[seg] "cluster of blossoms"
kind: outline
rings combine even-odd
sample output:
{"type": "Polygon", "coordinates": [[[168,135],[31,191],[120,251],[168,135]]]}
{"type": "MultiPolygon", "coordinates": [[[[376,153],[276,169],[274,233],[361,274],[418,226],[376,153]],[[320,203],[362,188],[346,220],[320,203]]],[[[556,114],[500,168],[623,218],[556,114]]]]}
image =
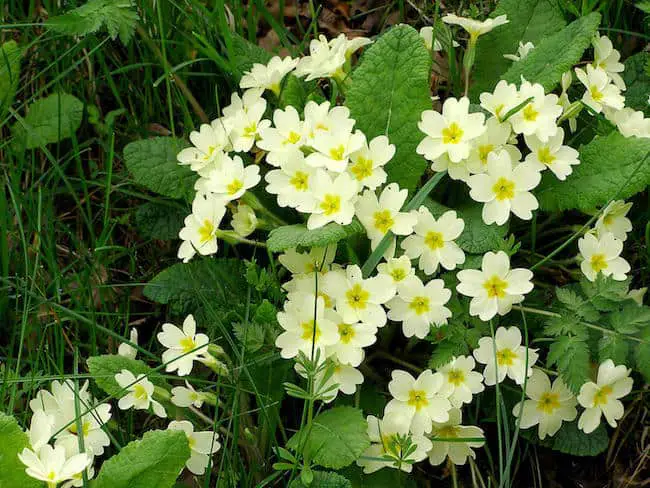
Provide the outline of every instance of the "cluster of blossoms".
{"type": "MultiPolygon", "coordinates": [[[[453,294],[435,274],[456,269],[465,263],[465,254],[455,241],[463,232],[466,223],[452,210],[436,216],[425,206],[405,212],[407,191],[388,181],[384,167],[394,156],[395,148],[385,135],[369,139],[359,130],[346,107],[308,101],[302,114],[291,105],[274,111],[270,120],[263,118],[267,108],[264,91],[280,96],[285,77],[328,78],[342,84],[350,70],[350,55],[372,41],[364,38],[348,40],[342,35],[328,42],[323,36],[311,42],[309,56],[299,59],[273,57],[266,65],[256,64],[241,79],[242,96],[235,94],[220,118],[190,135],[194,146],[181,152],[177,158],[199,174],[193,211],[180,235],[179,257],[186,261],[198,254],[215,254],[218,238],[233,238],[232,232],[217,229],[229,206],[241,199],[233,214],[233,232],[242,239],[265,224],[254,213],[263,209],[249,191],[264,178],[267,192],[277,197],[277,204],[304,214],[307,229],[314,230],[332,222],[346,226],[356,218],[363,225],[373,251],[388,234],[390,241],[375,274],[367,277],[359,266],[335,264],[336,244],[323,248],[288,249],[277,259],[292,275],[283,286],[288,297],[277,318],[282,331],[275,342],[283,358],[296,360],[296,372],[309,378],[305,361],[317,362],[315,386],[321,400],[329,403],[340,393],[352,395],[365,379],[359,369],[367,348],[376,342],[378,330],[391,321],[400,324],[405,337],[423,339],[452,316],[446,305],[453,294]],[[233,154],[251,152],[254,164],[243,165],[247,156],[233,154]],[[263,159],[269,167],[258,166],[263,159]]],[[[595,62],[576,70],[576,78],[587,88],[581,101],[571,102],[567,95],[574,76],[564,73],[561,95],[546,94],[542,85],[522,79],[519,86],[500,80],[493,92],[480,94],[480,112],[470,107],[469,98],[446,98],[440,111],[423,111],[419,125],[424,137],[415,151],[432,162],[432,171],[447,171],[450,177],[468,184],[470,197],[483,205],[482,217],[485,224],[505,225],[511,214],[528,221],[539,206],[533,192],[547,168],[558,180],[565,180],[580,162],[578,152],[566,144],[562,122],[567,120],[573,132],[578,112],[586,105],[591,113],[604,113],[627,136],[649,136],[646,119],[624,108],[622,66],[607,37],[594,39],[595,62]]],[[[559,377],[552,383],[544,371],[534,367],[538,352],[523,345],[520,329],[500,327],[494,336],[482,338],[472,356],[457,357],[435,372],[427,370],[416,379],[404,371],[394,371],[389,387],[392,397],[382,419],[368,416],[368,432],[373,444],[359,462],[367,473],[390,465],[410,472],[413,463],[427,458],[436,465],[448,458],[461,465],[484,443],[482,429],[461,425],[461,406],[472,401],[472,396],[508,377],[524,388],[527,399],[512,409],[523,429],[537,425],[540,438],[557,433],[563,421],[575,420],[578,402],[586,408],[578,424],[586,433],[595,430],[602,411],[612,426],[621,415],[618,398],[628,393],[629,371],[608,361],[600,366],[597,384],[585,383],[577,400],[559,377]],[[486,366],[482,374],[473,370],[477,362],[486,366]]],[[[480,269],[463,269],[457,273],[456,292],[470,298],[469,312],[484,322],[506,314],[533,289],[531,270],[511,267],[509,255],[501,251],[484,254],[480,269]]],[[[625,216],[630,206],[616,201],[603,210],[594,230],[579,241],[583,272],[592,281],[598,272],[623,280],[630,267],[619,255],[630,225],[625,216]]],[[[483,34],[509,21],[503,16],[483,22],[446,15],[444,22],[462,26],[470,35],[470,46],[483,34]]],[[[199,406],[204,399],[188,385],[183,391],[183,404],[199,406]]],[[[505,56],[516,63],[534,51],[532,43],[520,44],[516,54],[505,56]]],[[[429,27],[420,32],[428,50],[442,50],[429,27]]]]}
{"type": "MultiPolygon", "coordinates": [[[[178,256],[184,263],[199,255],[216,254],[219,240],[242,242],[258,228],[271,228],[280,222],[250,192],[264,179],[266,192],[276,196],[278,205],[302,213],[309,231],[334,223],[347,226],[356,218],[364,228],[373,251],[389,235],[389,243],[375,272],[365,273],[358,265],[336,265],[337,246],[287,249],[278,259],[292,277],[282,285],[288,296],[277,318],[281,331],[275,343],[284,359],[296,359],[296,373],[309,379],[320,401],[331,402],[340,394],[353,395],[365,379],[358,368],[381,328],[391,322],[399,324],[405,337],[423,339],[453,316],[447,305],[453,294],[438,274],[462,268],[466,258],[457,241],[466,224],[453,209],[436,215],[425,205],[406,211],[408,191],[389,181],[384,167],[395,156],[395,147],[384,134],[370,139],[357,128],[348,108],[309,100],[300,114],[293,105],[276,109],[268,119],[265,92],[279,101],[286,77],[329,78],[342,85],[350,72],[352,54],[372,41],[341,35],[329,41],[323,36],[311,42],[308,55],[300,59],[274,57],[265,65],[256,63],[241,79],[242,96],[234,92],[221,116],[190,134],[191,146],[178,153],[178,161],[198,174],[191,214],[185,219],[178,256]],[[219,229],[229,210],[232,230],[219,229]]],[[[446,98],[440,111],[424,110],[418,126],[424,136],[415,151],[431,162],[431,169],[467,184],[471,198],[481,204],[484,224],[506,224],[511,214],[528,221],[539,206],[533,192],[547,168],[558,180],[565,180],[579,163],[579,152],[565,144],[564,120],[574,132],[577,114],[586,106],[591,114],[603,113],[625,136],[650,137],[650,120],[625,107],[623,64],[606,36],[594,38],[594,62],[574,71],[585,92],[580,101],[571,102],[567,95],[574,78],[571,72],[563,74],[561,95],[546,94],[542,85],[522,79],[519,86],[500,80],[493,92],[480,94],[480,111],[474,111],[468,98],[446,98]]],[[[465,464],[485,442],[480,427],[462,425],[462,408],[486,388],[509,378],[522,388],[526,398],[511,410],[523,429],[537,426],[540,440],[557,433],[563,422],[576,420],[578,404],[585,408],[577,423],[586,434],[596,430],[603,416],[612,427],[624,415],[621,399],[633,389],[629,370],[608,360],[599,365],[597,381],[585,383],[576,398],[559,376],[552,383],[544,369],[535,366],[539,352],[523,344],[519,327],[498,327],[493,336],[482,337],[472,355],[454,357],[435,371],[426,369],[416,378],[406,371],[394,370],[388,387],[391,397],[381,418],[367,416],[371,445],[357,462],[368,473],[390,466],[409,472],[415,462],[465,464]]],[[[29,475],[53,486],[76,487],[94,476],[93,461],[111,443],[104,427],[111,417],[110,404],[96,404],[86,387],[54,381],[50,391],[41,391],[29,405],[34,413],[29,431],[30,446],[19,455],[29,475]]],[[[507,252],[485,252],[479,269],[459,269],[455,291],[469,299],[469,314],[485,322],[507,314],[533,290],[531,270],[512,267],[507,252]]],[[[614,200],[600,213],[594,228],[578,241],[582,272],[593,282],[599,273],[623,281],[631,266],[619,255],[632,226],[626,216],[632,204],[614,200]]],[[[117,407],[147,411],[166,419],[166,401],[180,408],[198,409],[218,402],[214,394],[195,390],[188,381],[167,393],[145,376],[125,369],[113,376],[123,393],[117,407]]],[[[156,337],[165,350],[161,358],[167,372],[187,377],[197,361],[218,373],[228,372],[206,335],[198,332],[192,314],[178,327],[167,322],[156,337]]],[[[173,420],[167,429],[184,431],[192,454],[185,465],[192,474],[203,475],[220,446],[217,432],[195,432],[192,422],[173,420]]],[[[509,21],[503,16],[481,22],[449,15],[442,20],[467,30],[471,49],[481,35],[509,21]]],[[[137,354],[138,333],[135,329],[118,354],[135,360],[137,354]]],[[[520,43],[517,53],[505,56],[517,63],[535,51],[532,43],[520,43]]],[[[430,27],[420,31],[427,49],[442,50],[430,27]]]]}
{"type": "MultiPolygon", "coordinates": [[[[70,380],[61,382],[54,380],[49,391],[41,389],[29,404],[33,414],[29,433],[30,448],[25,448],[18,458],[26,465],[26,471],[29,476],[47,483],[49,488],[56,488],[62,482],[61,488],[83,487],[84,479],[92,479],[96,473],[93,466],[95,457],[103,455],[105,447],[110,446],[110,439],[106,431],[106,425],[111,418],[111,405],[107,403],[98,404],[88,391],[88,381],[79,388],[70,380]]],[[[201,408],[205,400],[215,404],[214,395],[196,391],[186,380],[185,385],[172,388],[171,397],[157,387],[143,374],[135,374],[125,369],[115,375],[114,380],[123,391],[117,406],[123,410],[131,409],[149,411],[161,418],[167,418],[167,413],[162,403],[154,398],[164,399],[179,407],[201,408]]],[[[208,336],[196,332],[196,326],[193,316],[189,315],[185,320],[181,329],[169,323],[163,324],[163,331],[158,334],[158,340],[166,349],[162,356],[162,360],[168,372],[176,371],[179,376],[189,375],[195,361],[202,363],[217,371],[222,371],[226,367],[208,352],[208,336]]],[[[210,431],[195,432],[193,424],[186,420],[169,422],[168,429],[184,431],[192,454],[186,462],[187,469],[194,474],[203,475],[210,462],[210,456],[221,448],[217,433],[210,431]]],[[[132,329],[129,342],[119,345],[118,354],[131,359],[137,358],[138,333],[136,329],[132,329]]]]}

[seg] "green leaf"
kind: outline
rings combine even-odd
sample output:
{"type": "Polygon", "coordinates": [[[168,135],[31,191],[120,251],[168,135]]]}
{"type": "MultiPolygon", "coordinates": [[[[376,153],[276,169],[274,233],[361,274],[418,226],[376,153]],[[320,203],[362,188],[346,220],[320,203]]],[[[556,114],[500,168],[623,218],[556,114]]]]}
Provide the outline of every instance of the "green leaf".
{"type": "Polygon", "coordinates": [[[148,380],[158,386],[169,389],[169,385],[162,377],[160,373],[153,370],[142,361],[118,355],[102,355],[87,358],[87,362],[90,373],[99,387],[108,394],[116,398],[120,398],[127,393],[115,380],[115,375],[125,369],[128,370],[136,376],[143,374],[147,376],[148,380]]]}
{"type": "MultiPolygon", "coordinates": [[[[639,343],[635,346],[634,351],[635,365],[637,370],[641,373],[644,378],[646,382],[650,383],[650,343],[639,343]]],[[[647,336],[645,340],[648,340],[647,336]]]]}
{"type": "Polygon", "coordinates": [[[536,46],[545,38],[559,31],[566,25],[561,10],[556,2],[551,0],[501,0],[490,17],[494,17],[505,14],[510,22],[481,37],[478,41],[476,59],[472,72],[472,83],[470,92],[472,99],[476,100],[481,92],[492,91],[502,74],[508,70],[513,62],[503,57],[504,54],[516,54],[520,42],[524,43],[531,42],[536,46]]]}
{"type": "Polygon", "coordinates": [[[26,116],[14,124],[11,129],[17,146],[32,149],[72,137],[81,125],[84,104],[74,96],[64,93],[58,93],[36,101],[29,105],[26,116]]]}
{"type": "Polygon", "coordinates": [[[626,138],[616,130],[605,137],[597,136],[589,143],[580,148],[579,153],[580,164],[574,167],[573,172],[565,181],[561,181],[546,172],[539,187],[535,191],[542,210],[551,211],[574,209],[589,211],[606,204],[611,198],[625,199],[645,189],[650,183],[650,161],[641,162],[650,154],[650,140],[634,137],[626,138]]]}
{"type": "Polygon", "coordinates": [[[352,488],[351,482],[346,478],[334,472],[313,471],[313,482],[307,487],[301,480],[297,479],[289,485],[292,488],[352,488]]]}
{"type": "Polygon", "coordinates": [[[469,348],[464,340],[455,340],[455,338],[446,338],[435,345],[429,363],[429,368],[436,369],[441,367],[451,362],[454,357],[465,355],[469,353],[469,348]]]}
{"type": "Polygon", "coordinates": [[[582,386],[589,378],[591,368],[590,361],[590,355],[587,343],[581,338],[574,336],[560,336],[550,346],[547,361],[549,366],[556,365],[561,377],[573,392],[577,394],[582,386]]]}
{"type": "MultiPolygon", "coordinates": [[[[497,249],[508,231],[508,225],[487,225],[483,222],[482,215],[482,205],[470,203],[456,208],[457,216],[465,222],[464,230],[455,242],[466,252],[474,254],[480,254],[497,249]]],[[[442,214],[451,209],[431,199],[427,199],[424,204],[431,212],[434,217],[439,218],[442,214]]]]}
{"type": "Polygon", "coordinates": [[[233,331],[237,339],[245,348],[246,352],[253,353],[258,351],[263,347],[265,342],[266,330],[263,325],[255,323],[243,324],[245,323],[235,323],[233,326],[233,331]]]}
{"type": "Polygon", "coordinates": [[[586,434],[577,428],[577,421],[569,422],[565,422],[560,429],[552,439],[552,449],[567,454],[575,456],[595,456],[605,451],[609,444],[609,440],[607,431],[603,424],[600,424],[596,430],[590,434],[586,434]]]}
{"type": "Polygon", "coordinates": [[[128,44],[132,37],[139,18],[133,0],[90,0],[85,4],[64,14],[47,19],[46,26],[57,32],[72,36],[83,36],[100,31],[103,27],[114,41],[119,36],[120,40],[124,45],[128,44]]]}
{"type": "Polygon", "coordinates": [[[190,450],[185,432],[180,431],[167,430],[163,431],[150,431],[145,433],[142,439],[130,443],[117,454],[105,461],[97,478],[92,484],[92,488],[171,488],[174,484],[190,455],[190,450]]]}
{"type": "Polygon", "coordinates": [[[562,288],[556,287],[556,294],[559,301],[564,305],[568,312],[574,314],[587,321],[594,321],[598,319],[600,315],[591,302],[579,294],[575,285],[570,285],[562,288]]]}
{"type": "Polygon", "coordinates": [[[594,12],[576,20],[555,34],[543,38],[541,42],[524,59],[514,63],[502,78],[511,83],[520,84],[522,75],[528,81],[542,84],[546,92],[551,91],[560,81],[563,73],[572,69],[574,64],[580,61],[584,52],[590,45],[591,41],[597,30],[601,19],[600,14],[594,12]]]}
{"type": "Polygon", "coordinates": [[[600,273],[594,283],[584,278],[579,282],[583,292],[587,297],[597,310],[604,311],[611,311],[619,309],[619,303],[628,300],[629,280],[621,281],[614,280],[612,277],[604,277],[600,273]]]}
{"type": "Polygon", "coordinates": [[[178,238],[179,231],[183,226],[183,222],[188,212],[177,207],[151,202],[147,202],[137,208],[135,215],[135,222],[138,229],[143,237],[148,238],[162,240],[173,240],[178,238]]]}
{"type": "Polygon", "coordinates": [[[629,345],[628,341],[624,336],[604,333],[598,342],[598,352],[599,362],[601,363],[608,359],[613,360],[615,364],[628,364],[627,360],[629,351],[629,345]]]}
{"type": "Polygon", "coordinates": [[[423,111],[431,108],[430,91],[430,83],[431,57],[417,31],[408,25],[399,25],[391,29],[381,36],[364,53],[359,65],[352,74],[350,86],[346,96],[346,104],[350,109],[352,118],[356,119],[356,127],[364,132],[369,139],[385,134],[396,147],[395,157],[385,167],[390,182],[397,182],[401,188],[405,188],[413,192],[429,163],[414,151],[423,137],[417,126],[423,111]]]}
{"type": "Polygon", "coordinates": [[[351,224],[344,226],[334,223],[330,223],[320,228],[312,230],[308,230],[304,224],[296,224],[279,227],[271,231],[267,240],[267,248],[273,252],[279,252],[290,248],[301,247],[309,248],[314,247],[324,247],[357,234],[364,232],[363,226],[356,218],[351,224]]]}
{"type": "Polygon", "coordinates": [[[22,49],[18,46],[16,42],[12,40],[3,44],[0,49],[0,118],[4,119],[7,109],[12,105],[19,82],[20,76],[20,69],[22,54],[22,49]]]}
{"type": "Polygon", "coordinates": [[[646,52],[641,52],[628,58],[625,62],[625,71],[621,74],[626,84],[625,99],[625,106],[638,110],[643,111],[646,117],[650,117],[650,106],[648,103],[648,97],[650,93],[650,74],[646,69],[650,60],[650,55],[646,52]]]}
{"type": "Polygon", "coordinates": [[[300,112],[302,111],[310,96],[316,89],[317,85],[315,81],[309,82],[305,82],[301,79],[293,75],[288,75],[285,80],[280,93],[280,107],[285,108],[289,105],[293,106],[300,112]]]}
{"type": "Polygon", "coordinates": [[[343,470],[343,474],[352,482],[352,488],[417,488],[415,478],[412,474],[408,474],[394,469],[385,468],[371,474],[364,474],[359,466],[352,466],[343,470]]]}
{"type": "Polygon", "coordinates": [[[25,467],[19,459],[18,455],[25,447],[29,447],[29,440],[27,434],[22,430],[13,417],[0,412],[0,448],[0,488],[40,488],[43,484],[25,473],[25,467]]]}
{"type": "Polygon", "coordinates": [[[611,313],[609,316],[610,323],[613,329],[623,334],[632,334],[638,332],[641,328],[650,326],[650,307],[646,306],[640,306],[635,302],[631,300],[625,302],[622,308],[611,313]]]}
{"type": "Polygon", "coordinates": [[[124,158],[126,166],[136,182],[152,191],[167,197],[191,201],[195,195],[194,184],[199,177],[189,167],[179,165],[176,156],[187,144],[183,140],[165,137],[158,137],[136,141],[128,144],[124,149],[124,158]]]}
{"type": "Polygon", "coordinates": [[[293,450],[297,450],[304,445],[304,453],[315,463],[326,468],[339,469],[349,465],[361,456],[370,444],[367,432],[367,424],[360,410],[352,407],[335,407],[315,417],[311,425],[306,425],[290,439],[287,445],[293,450]]]}
{"type": "Polygon", "coordinates": [[[238,82],[244,73],[250,70],[255,63],[263,64],[267,64],[272,57],[271,53],[256,45],[250,42],[246,39],[235,33],[231,33],[232,47],[228,54],[233,71],[237,82],[238,82]]]}
{"type": "Polygon", "coordinates": [[[207,303],[216,310],[225,311],[230,311],[246,299],[247,284],[245,280],[245,267],[241,260],[217,258],[219,259],[197,259],[187,263],[177,263],[167,268],[154,277],[144,288],[143,292],[146,297],[158,303],[173,305],[179,314],[192,313],[201,308],[207,303]]]}

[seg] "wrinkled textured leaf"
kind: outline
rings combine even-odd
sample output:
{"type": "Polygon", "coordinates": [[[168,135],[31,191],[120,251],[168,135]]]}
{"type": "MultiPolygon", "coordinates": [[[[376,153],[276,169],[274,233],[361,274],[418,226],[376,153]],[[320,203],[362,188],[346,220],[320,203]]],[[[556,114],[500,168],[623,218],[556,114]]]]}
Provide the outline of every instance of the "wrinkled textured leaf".
{"type": "Polygon", "coordinates": [[[165,431],[150,431],[145,433],[142,439],[130,443],[117,454],[103,463],[101,471],[92,485],[93,488],[169,488],[173,486],[179,474],[190,456],[190,450],[185,432],[179,431],[167,430],[165,431]]]}
{"type": "Polygon", "coordinates": [[[529,53],[527,57],[513,64],[503,76],[502,78],[512,83],[520,84],[522,75],[528,81],[542,84],[547,92],[553,89],[560,82],[562,74],[573,67],[581,59],[584,52],[590,45],[592,39],[597,30],[600,23],[600,14],[595,12],[576,20],[560,31],[550,36],[545,36],[538,46],[529,53]]]}
{"type": "Polygon", "coordinates": [[[90,0],[85,4],[64,14],[48,19],[46,25],[54,31],[68,35],[77,36],[84,36],[99,31],[103,26],[114,41],[119,36],[121,42],[126,46],[133,36],[138,19],[138,15],[133,0],[90,0]]]}
{"type": "Polygon", "coordinates": [[[594,432],[586,434],[577,428],[577,420],[569,423],[565,422],[553,438],[552,449],[557,451],[576,456],[595,456],[603,452],[607,449],[609,442],[607,431],[602,422],[594,432]]]}
{"type": "Polygon", "coordinates": [[[20,427],[12,416],[8,416],[0,412],[0,448],[0,488],[40,488],[42,483],[33,478],[29,477],[25,472],[25,467],[19,459],[18,455],[25,447],[29,447],[29,440],[27,435],[20,427]]]}
{"type": "Polygon", "coordinates": [[[472,72],[472,83],[470,92],[472,99],[477,100],[480,93],[486,91],[492,91],[502,74],[510,68],[513,62],[503,57],[504,54],[516,54],[520,42],[524,43],[531,42],[536,46],[545,38],[559,31],[566,25],[561,11],[556,2],[551,0],[501,0],[490,17],[494,17],[505,14],[510,22],[480,37],[477,46],[476,60],[472,72]]]}
{"type": "Polygon", "coordinates": [[[650,139],[643,139],[635,137],[626,138],[616,131],[604,137],[598,135],[593,141],[579,149],[581,163],[574,167],[573,173],[564,181],[557,180],[550,172],[546,172],[539,187],[534,191],[539,201],[542,210],[549,211],[576,209],[587,211],[604,205],[612,198],[625,199],[646,188],[650,181],[650,158],[641,163],[650,153],[650,139]]]}
{"type": "MultiPolygon", "coordinates": [[[[646,382],[650,383],[650,343],[639,343],[635,346],[634,351],[635,365],[637,370],[642,374],[646,382]]],[[[650,340],[649,334],[646,334],[646,341],[650,340]]]]}
{"type": "Polygon", "coordinates": [[[270,251],[275,252],[279,252],[290,248],[301,247],[309,248],[314,247],[323,247],[337,242],[353,235],[359,234],[364,231],[363,227],[359,221],[355,219],[351,224],[344,226],[334,223],[330,223],[320,228],[312,230],[308,230],[306,226],[302,224],[298,224],[283,226],[272,230],[267,240],[267,246],[270,251]]]}
{"type": "Polygon", "coordinates": [[[83,111],[83,102],[71,95],[64,93],[59,93],[40,99],[29,105],[26,115],[12,126],[12,133],[18,146],[30,149],[61,141],[71,137],[81,126],[83,111]]]}
{"type": "Polygon", "coordinates": [[[99,387],[108,394],[116,398],[120,398],[127,393],[115,380],[115,375],[125,369],[128,370],[136,376],[143,374],[147,375],[148,380],[157,385],[169,389],[169,385],[161,376],[161,372],[156,372],[142,361],[118,355],[103,355],[90,357],[87,360],[88,367],[91,375],[99,387]]]}
{"type": "Polygon", "coordinates": [[[180,209],[172,206],[148,202],[138,207],[135,213],[135,221],[138,229],[143,237],[162,240],[170,240],[177,239],[179,231],[183,226],[183,222],[189,211],[180,209]]]}
{"type": "Polygon", "coordinates": [[[589,281],[585,278],[581,279],[580,286],[584,294],[587,296],[594,307],[601,311],[608,311],[617,310],[622,302],[628,300],[629,280],[621,281],[617,281],[610,277],[605,277],[600,274],[594,282],[589,281]]]}
{"type": "Polygon", "coordinates": [[[610,358],[616,364],[628,364],[629,342],[624,336],[604,333],[598,342],[598,352],[599,362],[601,363],[610,358]]]}
{"type": "Polygon", "coordinates": [[[20,70],[22,50],[15,41],[8,41],[1,46],[0,51],[0,117],[3,119],[7,109],[13,102],[20,78],[20,70]]]}
{"type": "Polygon", "coordinates": [[[638,110],[644,111],[645,117],[650,117],[650,106],[648,103],[648,97],[650,94],[650,74],[647,70],[648,63],[650,62],[650,55],[646,52],[642,52],[629,57],[625,62],[625,70],[622,74],[624,80],[626,84],[626,91],[624,92],[625,100],[625,106],[638,110]]]}
{"type": "Polygon", "coordinates": [[[314,463],[327,468],[338,469],[347,466],[360,457],[370,444],[367,432],[367,424],[362,415],[361,410],[350,407],[336,407],[315,417],[311,426],[306,426],[293,436],[286,445],[295,450],[304,445],[305,450],[314,463]]]}
{"type": "Polygon", "coordinates": [[[389,181],[397,183],[411,192],[415,189],[427,166],[426,160],[415,152],[416,147],[424,136],[416,126],[423,111],[431,108],[429,81],[431,65],[431,57],[416,30],[409,26],[399,25],[389,30],[364,52],[359,65],[352,74],[350,87],[346,95],[346,103],[357,123],[356,127],[363,131],[369,139],[385,134],[396,147],[396,155],[385,167],[389,181]]]}
{"type": "Polygon", "coordinates": [[[219,311],[232,311],[239,304],[246,300],[247,284],[245,278],[245,268],[243,262],[235,259],[196,259],[188,263],[177,263],[165,269],[153,278],[145,287],[143,292],[146,297],[159,303],[172,305],[179,314],[196,313],[198,309],[203,309],[205,303],[209,304],[210,308],[219,311]]]}
{"type": "Polygon", "coordinates": [[[173,198],[192,200],[195,194],[194,183],[199,177],[186,166],[179,165],[176,156],[187,145],[183,140],[164,137],[158,137],[136,141],[128,144],[124,149],[124,157],[126,166],[137,183],[159,194],[173,198]]]}

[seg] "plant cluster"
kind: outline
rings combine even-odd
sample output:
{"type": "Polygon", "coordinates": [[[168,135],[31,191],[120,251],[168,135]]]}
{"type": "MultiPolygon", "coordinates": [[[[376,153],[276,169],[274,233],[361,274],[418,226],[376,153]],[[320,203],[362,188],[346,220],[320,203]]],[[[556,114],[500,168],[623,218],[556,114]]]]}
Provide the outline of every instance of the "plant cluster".
{"type": "MultiPolygon", "coordinates": [[[[384,468],[412,472],[416,463],[470,465],[474,476],[476,450],[489,443],[484,426],[467,425],[468,412],[478,397],[496,396],[491,412],[497,423],[501,484],[507,477],[520,429],[533,442],[576,454],[571,442],[588,443],[624,417],[624,399],[650,375],[650,309],[642,304],[645,289],[629,289],[631,265],[622,255],[631,228],[629,199],[650,183],[650,118],[626,104],[625,68],[609,37],[598,35],[599,17],[593,14],[556,28],[552,36],[536,44],[517,37],[518,52],[504,56],[511,65],[485,89],[474,88],[490,78],[480,43],[510,24],[507,14],[481,21],[449,15],[419,32],[400,24],[376,39],[321,36],[310,43],[307,57],[270,57],[243,43],[249,57],[261,57],[242,71],[240,87],[219,117],[189,134],[190,146],[165,138],[134,142],[124,151],[128,167],[148,188],[173,197],[191,195],[191,211],[179,233],[178,264],[162,272],[144,291],[159,302],[172,304],[182,293],[182,281],[229,280],[242,269],[228,260],[211,257],[227,245],[267,248],[271,271],[250,261],[244,272],[249,292],[253,287],[262,299],[231,328],[244,351],[255,354],[271,343],[297,374],[281,388],[304,404],[298,431],[277,449],[272,480],[285,479],[293,486],[352,486],[335,471],[355,463],[368,475],[384,468]],[[421,340],[434,345],[427,368],[408,364],[392,371],[383,414],[363,417],[357,403],[368,349],[391,329],[400,330],[412,350],[421,340]],[[532,266],[515,267],[521,243],[506,234],[526,220],[536,226],[539,213],[576,209],[591,217],[555,250],[532,266]],[[459,48],[448,25],[460,27],[467,35],[462,60],[462,84],[446,86],[444,101],[430,95],[431,60],[459,48]],[[554,262],[575,282],[555,290],[549,307],[528,306],[541,302],[534,271],[554,262]],[[554,256],[577,240],[577,257],[556,263],[554,256]],[[341,396],[356,396],[355,408],[341,403],[341,396]],[[456,197],[440,202],[445,185],[456,197]],[[572,46],[558,55],[557,46],[564,42],[572,46]]],[[[209,473],[228,433],[218,419],[224,412],[219,389],[203,388],[186,379],[200,364],[209,369],[220,386],[241,373],[232,363],[238,349],[209,331],[210,316],[186,310],[195,297],[185,297],[175,311],[185,317],[181,327],[166,322],[156,337],[164,352],[155,370],[136,357],[149,352],[140,346],[135,328],[116,354],[87,359],[93,380],[123,410],[139,410],[160,418],[174,417],[165,431],[153,429],[97,469],[97,459],[111,443],[112,404],[91,396],[88,382],[54,381],[28,404],[33,413],[28,435],[17,435],[16,454],[29,476],[52,488],[130,486],[128,463],[141,462],[155,486],[171,486],[184,468],[197,477],[209,473]]]]}

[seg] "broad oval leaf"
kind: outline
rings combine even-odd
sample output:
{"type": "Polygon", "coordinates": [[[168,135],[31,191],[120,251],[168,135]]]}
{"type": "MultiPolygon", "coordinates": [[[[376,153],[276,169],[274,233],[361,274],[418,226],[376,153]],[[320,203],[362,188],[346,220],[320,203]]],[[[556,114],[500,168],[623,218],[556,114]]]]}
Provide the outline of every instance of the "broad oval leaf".
{"type": "Polygon", "coordinates": [[[15,138],[14,144],[18,147],[23,147],[27,149],[32,149],[72,137],[81,125],[84,105],[78,98],[66,93],[57,93],[36,101],[28,107],[26,115],[12,126],[12,133],[15,138]]]}
{"type": "Polygon", "coordinates": [[[555,1],[549,0],[501,0],[490,17],[494,17],[506,14],[509,22],[482,36],[478,40],[476,59],[472,72],[472,83],[470,91],[473,100],[477,100],[480,93],[492,90],[500,78],[511,66],[513,62],[503,57],[504,54],[513,54],[517,52],[519,43],[532,42],[536,47],[545,38],[559,31],[566,25],[561,10],[555,1]]]}
{"type": "Polygon", "coordinates": [[[168,137],[157,137],[136,141],[128,144],[124,149],[124,156],[126,167],[132,175],[135,182],[157,193],[171,198],[192,200],[195,194],[194,184],[198,177],[189,167],[179,165],[176,156],[187,145],[184,140],[168,137]]]}
{"type": "Polygon", "coordinates": [[[1,46],[0,51],[0,117],[4,118],[7,108],[11,106],[19,83],[21,59],[22,55],[22,50],[15,41],[8,41],[1,46]]]}
{"type": "Polygon", "coordinates": [[[344,226],[334,223],[330,223],[320,228],[312,230],[308,230],[304,224],[296,224],[279,227],[271,231],[267,240],[267,246],[270,251],[275,252],[279,252],[290,248],[301,247],[309,248],[314,247],[323,247],[337,242],[353,235],[359,234],[364,231],[363,227],[359,221],[355,219],[351,224],[344,226]]]}
{"type": "Polygon", "coordinates": [[[560,31],[543,39],[524,59],[514,63],[502,78],[511,83],[519,84],[522,77],[529,81],[541,84],[547,92],[553,89],[560,82],[562,74],[571,69],[581,58],[584,52],[590,45],[600,23],[600,14],[595,12],[576,20],[560,31]]]}
{"type": "Polygon", "coordinates": [[[424,136],[417,127],[422,112],[431,108],[430,83],[431,57],[417,31],[406,24],[394,27],[377,39],[377,41],[365,51],[358,66],[352,74],[350,87],[346,95],[346,104],[350,109],[352,118],[356,120],[356,127],[364,132],[368,139],[385,134],[396,147],[395,157],[385,166],[389,181],[397,183],[411,192],[415,189],[427,166],[427,161],[414,151],[424,136]]]}
{"type": "Polygon", "coordinates": [[[96,480],[91,484],[91,488],[169,488],[173,486],[178,476],[190,456],[190,451],[186,435],[181,431],[165,430],[167,431],[152,431],[146,432],[141,440],[131,442],[117,454],[105,462],[96,480]]]}
{"type": "Polygon", "coordinates": [[[16,420],[12,417],[0,412],[0,448],[0,488],[40,488],[42,483],[26,474],[25,467],[19,459],[18,455],[25,447],[29,447],[29,440],[27,434],[21,429],[16,420]]]}
{"type": "Polygon", "coordinates": [[[103,355],[101,356],[94,356],[87,359],[88,368],[95,381],[100,388],[108,394],[116,398],[120,398],[127,393],[121,388],[115,379],[115,375],[125,369],[128,370],[136,376],[143,374],[147,376],[147,379],[156,385],[169,389],[169,385],[162,377],[160,373],[155,371],[143,362],[137,359],[133,359],[118,355],[103,355]]]}
{"type": "Polygon", "coordinates": [[[367,424],[359,409],[344,406],[331,409],[315,417],[310,425],[305,426],[290,439],[287,445],[290,449],[297,450],[304,445],[304,451],[314,463],[327,468],[338,469],[349,465],[361,456],[364,451],[369,447],[370,441],[367,432],[367,424]]]}
{"type": "Polygon", "coordinates": [[[541,185],[535,190],[541,209],[547,211],[575,209],[590,211],[605,204],[612,198],[625,199],[646,188],[650,182],[650,158],[644,160],[650,153],[650,140],[634,137],[627,138],[615,131],[604,137],[599,136],[579,149],[580,164],[573,167],[573,173],[564,181],[560,181],[549,171],[545,172],[541,185]]]}

